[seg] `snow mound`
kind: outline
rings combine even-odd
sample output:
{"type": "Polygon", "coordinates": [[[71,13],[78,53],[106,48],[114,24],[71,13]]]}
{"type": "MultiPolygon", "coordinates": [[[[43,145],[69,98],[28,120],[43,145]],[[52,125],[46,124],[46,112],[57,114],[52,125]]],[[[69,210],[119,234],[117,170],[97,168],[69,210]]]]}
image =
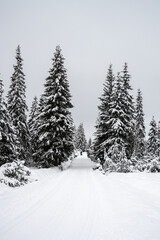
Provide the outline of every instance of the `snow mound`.
{"type": "Polygon", "coordinates": [[[73,160],[69,159],[66,161],[62,162],[60,166],[59,165],[59,169],[63,171],[64,170],[65,170],[70,167],[70,166],[72,162],[72,161],[73,160]]]}
{"type": "Polygon", "coordinates": [[[1,166],[0,169],[0,183],[3,183],[11,187],[15,187],[27,184],[29,182],[37,181],[35,180],[37,179],[32,179],[31,176],[31,171],[25,166],[24,165],[24,161],[16,160],[11,163],[7,163],[1,166]]]}

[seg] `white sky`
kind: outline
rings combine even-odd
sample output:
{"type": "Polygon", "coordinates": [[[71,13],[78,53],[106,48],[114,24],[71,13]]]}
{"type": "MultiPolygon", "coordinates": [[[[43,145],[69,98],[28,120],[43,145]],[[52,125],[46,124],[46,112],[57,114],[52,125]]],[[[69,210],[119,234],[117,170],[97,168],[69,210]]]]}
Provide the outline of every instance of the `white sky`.
{"type": "Polygon", "coordinates": [[[36,94],[38,98],[43,90],[43,85],[47,76],[52,63],[51,59],[55,50],[56,45],[60,45],[65,59],[65,66],[68,72],[68,78],[74,106],[73,113],[74,122],[77,126],[83,121],[87,137],[88,139],[94,131],[94,127],[98,112],[97,107],[99,103],[98,97],[103,93],[103,85],[107,72],[110,63],[112,63],[114,72],[121,71],[125,61],[128,63],[129,71],[132,76],[131,84],[134,89],[133,93],[135,97],[138,88],[142,90],[144,101],[144,109],[146,122],[147,132],[149,123],[154,114],[156,121],[160,120],[160,45],[160,0],[125,0],[56,0],[0,0],[0,71],[7,93],[10,82],[10,78],[13,72],[13,64],[15,64],[15,51],[19,43],[21,47],[22,57],[24,60],[24,72],[26,76],[27,94],[27,103],[30,107],[33,99],[36,94]]]}

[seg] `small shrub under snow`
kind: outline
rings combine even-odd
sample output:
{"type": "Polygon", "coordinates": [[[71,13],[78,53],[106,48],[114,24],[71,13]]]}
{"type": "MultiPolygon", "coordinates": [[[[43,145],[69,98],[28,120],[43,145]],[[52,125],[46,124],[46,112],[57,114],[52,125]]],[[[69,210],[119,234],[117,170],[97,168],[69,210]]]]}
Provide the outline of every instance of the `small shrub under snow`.
{"type": "Polygon", "coordinates": [[[31,174],[30,169],[25,166],[24,165],[24,161],[22,161],[16,160],[11,163],[7,163],[1,166],[0,171],[0,182],[5,184],[11,187],[15,187],[23,185],[29,182],[32,182],[33,180],[30,176],[31,174]]]}
{"type": "Polygon", "coordinates": [[[64,170],[65,170],[70,167],[71,164],[73,159],[75,158],[75,153],[73,153],[69,158],[67,161],[62,162],[60,166],[59,165],[59,169],[63,171],[64,170]]]}
{"type": "Polygon", "coordinates": [[[65,170],[70,167],[72,161],[69,159],[68,161],[62,162],[60,166],[59,165],[59,169],[63,171],[64,170],[65,170]]]}

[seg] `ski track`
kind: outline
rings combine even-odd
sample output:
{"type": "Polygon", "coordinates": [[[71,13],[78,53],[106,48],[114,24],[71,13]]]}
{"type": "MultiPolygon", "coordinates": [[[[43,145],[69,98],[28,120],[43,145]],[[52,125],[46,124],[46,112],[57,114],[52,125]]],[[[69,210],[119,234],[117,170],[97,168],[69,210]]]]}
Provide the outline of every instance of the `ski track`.
{"type": "MultiPolygon", "coordinates": [[[[46,170],[37,170],[42,172],[39,181],[27,185],[16,189],[7,188],[0,193],[0,202],[1,206],[0,213],[0,240],[93,240],[160,240],[160,193],[155,193],[134,183],[132,175],[118,174],[110,174],[107,176],[103,175],[98,171],[93,171],[94,163],[84,155],[75,159],[70,168],[62,172],[54,169],[46,170]],[[49,176],[46,174],[49,170],[49,176]],[[126,180],[129,175],[128,182],[126,180]]],[[[160,183],[160,178],[157,174],[157,178],[147,180],[151,185],[151,181],[158,187],[160,183]]],[[[146,174],[141,178],[145,184],[146,174]]],[[[134,174],[133,178],[137,178],[134,174]]]]}

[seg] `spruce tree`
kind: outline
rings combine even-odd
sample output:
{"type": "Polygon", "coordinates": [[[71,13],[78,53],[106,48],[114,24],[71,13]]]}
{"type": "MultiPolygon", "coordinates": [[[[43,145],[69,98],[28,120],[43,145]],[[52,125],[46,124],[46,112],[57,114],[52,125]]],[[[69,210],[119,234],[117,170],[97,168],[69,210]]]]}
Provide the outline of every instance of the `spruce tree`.
{"type": "Polygon", "coordinates": [[[124,98],[123,91],[123,83],[122,78],[119,73],[118,73],[115,86],[111,100],[109,110],[110,119],[109,117],[110,130],[108,133],[108,140],[107,138],[105,145],[106,143],[109,147],[107,154],[107,155],[106,161],[110,161],[104,165],[108,165],[108,169],[114,171],[124,172],[128,172],[129,170],[129,164],[127,159],[125,149],[126,151],[126,144],[125,140],[126,132],[126,114],[124,111],[124,101],[123,96],[124,98]]]}
{"type": "Polygon", "coordinates": [[[11,162],[15,160],[16,158],[16,148],[15,143],[16,143],[13,126],[12,127],[11,121],[7,108],[3,95],[4,90],[3,87],[3,83],[1,79],[0,81],[0,166],[5,163],[11,162]]]}
{"type": "MultiPolygon", "coordinates": [[[[32,149],[32,155],[33,165],[37,166],[38,167],[43,164],[38,164],[41,162],[40,159],[42,153],[39,147],[41,142],[39,128],[40,130],[41,126],[43,123],[41,116],[41,113],[43,113],[44,102],[45,100],[43,94],[42,94],[39,100],[38,104],[33,102],[34,105],[36,105],[35,109],[35,113],[34,115],[35,123],[33,120],[33,136],[32,133],[32,127],[31,130],[31,139],[33,139],[34,143],[34,147],[32,149]]],[[[32,143],[32,140],[31,141],[32,143]]]]}
{"type": "Polygon", "coordinates": [[[144,156],[145,148],[145,129],[144,120],[143,103],[142,94],[140,90],[141,89],[138,89],[138,93],[136,101],[135,118],[135,134],[134,155],[138,158],[142,158],[144,156]]]}
{"type": "Polygon", "coordinates": [[[39,135],[38,144],[39,148],[35,155],[38,157],[39,164],[43,167],[47,167],[60,165],[62,162],[67,160],[72,153],[74,148],[73,143],[73,122],[70,110],[73,106],[71,102],[71,95],[69,89],[69,84],[67,78],[66,70],[64,67],[64,58],[62,54],[59,46],[57,46],[52,61],[52,67],[49,72],[49,75],[46,79],[44,93],[41,98],[42,100],[39,114],[38,119],[39,124],[38,129],[38,137],[39,135]]]}
{"type": "Polygon", "coordinates": [[[30,154],[30,153],[29,132],[27,124],[27,119],[26,112],[28,109],[27,107],[25,97],[26,99],[25,92],[26,88],[25,81],[25,76],[23,72],[23,66],[22,64],[23,60],[21,56],[20,46],[18,46],[16,52],[16,65],[14,65],[14,72],[11,78],[11,83],[10,88],[8,94],[8,110],[11,117],[12,123],[14,127],[16,133],[17,141],[17,147],[20,161],[21,160],[29,160],[30,154]]]}
{"type": "Polygon", "coordinates": [[[126,145],[126,157],[130,159],[132,155],[134,148],[134,123],[135,115],[134,117],[135,112],[134,105],[133,97],[131,94],[132,87],[130,85],[130,76],[128,70],[128,66],[126,62],[124,65],[124,67],[122,73],[122,79],[123,83],[122,88],[122,93],[123,109],[125,116],[125,126],[126,126],[125,130],[125,134],[124,138],[126,145]]]}
{"type": "Polygon", "coordinates": [[[109,114],[110,115],[109,120],[110,126],[111,126],[109,131],[108,138],[106,141],[108,143],[106,143],[109,147],[108,155],[110,156],[112,153],[112,148],[115,144],[118,148],[120,152],[125,145],[126,124],[126,115],[124,111],[123,110],[123,104],[122,83],[122,79],[119,73],[118,73],[114,90],[113,92],[113,96],[109,105],[110,105],[109,114]]]}
{"type": "Polygon", "coordinates": [[[109,147],[107,144],[104,144],[108,138],[108,133],[110,130],[110,126],[111,128],[109,121],[110,116],[109,115],[109,108],[113,92],[114,84],[114,77],[112,69],[112,65],[110,65],[108,71],[106,79],[104,85],[103,93],[101,97],[100,98],[101,103],[100,104],[98,107],[99,109],[99,115],[96,126],[96,130],[94,144],[94,149],[96,158],[100,158],[102,161],[103,163],[104,156],[104,152],[108,151],[109,147]]]}
{"type": "Polygon", "coordinates": [[[75,138],[76,146],[75,144],[76,149],[77,149],[83,152],[86,151],[87,143],[84,131],[83,123],[81,123],[78,128],[76,134],[76,140],[75,138]]]}
{"type": "Polygon", "coordinates": [[[90,137],[87,144],[87,149],[91,149],[92,143],[92,139],[90,137]]]}
{"type": "Polygon", "coordinates": [[[160,157],[160,121],[158,122],[157,133],[157,146],[156,155],[160,157]]]}
{"type": "Polygon", "coordinates": [[[30,132],[30,139],[32,155],[37,151],[38,147],[38,135],[37,131],[38,123],[38,101],[37,97],[34,97],[30,111],[28,125],[30,132]]]}
{"type": "Polygon", "coordinates": [[[149,155],[154,156],[156,155],[157,147],[158,149],[157,136],[157,125],[155,120],[154,117],[153,117],[150,123],[150,128],[148,136],[147,149],[149,155]]]}

